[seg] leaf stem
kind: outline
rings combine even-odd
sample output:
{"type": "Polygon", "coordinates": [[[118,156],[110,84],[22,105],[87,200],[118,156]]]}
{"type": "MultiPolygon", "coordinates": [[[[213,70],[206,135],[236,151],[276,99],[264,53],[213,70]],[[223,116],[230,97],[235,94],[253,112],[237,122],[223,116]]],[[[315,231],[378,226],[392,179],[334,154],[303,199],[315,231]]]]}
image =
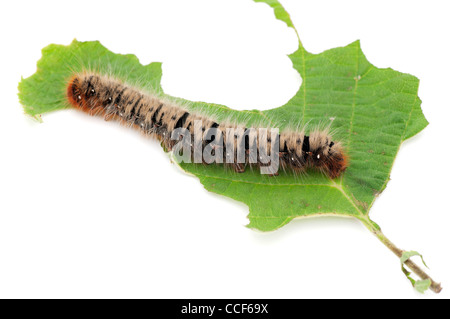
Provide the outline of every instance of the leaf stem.
{"type": "MultiPolygon", "coordinates": [[[[367,217],[365,218],[359,218],[363,223],[380,241],[396,255],[399,259],[403,256],[404,250],[402,250],[397,247],[382,233],[381,228],[367,217]]],[[[414,273],[418,276],[423,280],[430,280],[431,284],[430,289],[436,293],[440,293],[442,289],[441,284],[436,282],[415,263],[409,259],[403,263],[414,273]]]]}

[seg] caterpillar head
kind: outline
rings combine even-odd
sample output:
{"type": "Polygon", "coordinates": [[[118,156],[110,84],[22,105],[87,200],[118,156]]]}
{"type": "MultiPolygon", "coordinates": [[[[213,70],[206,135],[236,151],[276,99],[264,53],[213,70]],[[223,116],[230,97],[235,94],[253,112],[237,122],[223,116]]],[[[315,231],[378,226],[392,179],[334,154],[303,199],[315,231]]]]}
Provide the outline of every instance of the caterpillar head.
{"type": "Polygon", "coordinates": [[[75,75],[70,79],[67,88],[67,96],[69,103],[73,106],[81,109],[84,111],[92,113],[99,110],[99,108],[101,105],[99,97],[98,86],[98,82],[99,80],[97,76],[75,75]]]}
{"type": "Polygon", "coordinates": [[[67,88],[67,97],[71,105],[81,107],[83,103],[83,95],[81,87],[81,81],[79,77],[77,76],[73,76],[69,82],[67,88]]]}
{"type": "Polygon", "coordinates": [[[311,133],[309,142],[310,144],[310,150],[308,153],[308,157],[311,165],[319,169],[333,179],[337,177],[343,173],[347,167],[348,162],[347,157],[341,144],[333,142],[331,137],[325,132],[316,131],[311,133]]]}

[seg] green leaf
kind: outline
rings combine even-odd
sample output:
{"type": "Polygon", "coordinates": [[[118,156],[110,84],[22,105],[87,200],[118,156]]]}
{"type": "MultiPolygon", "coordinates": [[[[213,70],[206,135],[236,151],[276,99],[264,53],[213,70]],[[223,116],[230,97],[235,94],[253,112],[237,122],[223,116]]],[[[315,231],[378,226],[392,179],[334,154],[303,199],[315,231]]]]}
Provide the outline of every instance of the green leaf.
{"type": "MultiPolygon", "coordinates": [[[[402,270],[417,290],[422,293],[429,288],[438,293],[443,288],[431,279],[415,281],[403,264],[408,263],[412,270],[424,277],[423,273],[409,258],[420,254],[416,252],[403,253],[385,237],[380,228],[369,217],[369,211],[376,198],[386,187],[394,160],[402,142],[420,132],[428,123],[422,113],[418,91],[419,80],[414,76],[389,69],[378,69],[365,58],[358,40],[343,47],[328,50],[319,54],[314,54],[307,52],[299,40],[298,50],[289,56],[302,78],[302,85],[297,93],[286,105],[266,111],[253,110],[236,111],[221,105],[187,101],[165,95],[160,84],[162,74],[161,63],[152,63],[143,67],[134,55],[113,54],[98,42],[79,42],[75,40],[68,46],[50,45],[42,50],[43,56],[38,62],[36,73],[19,83],[19,98],[27,114],[40,120],[40,114],[69,107],[65,97],[66,83],[73,73],[87,69],[110,75],[138,88],[182,104],[190,109],[214,114],[217,121],[234,120],[248,126],[261,124],[268,127],[285,128],[294,123],[309,123],[309,128],[331,123],[334,139],[343,142],[350,158],[349,167],[340,178],[333,180],[316,172],[310,172],[303,177],[282,172],[276,177],[269,177],[252,170],[239,174],[217,165],[180,164],[184,170],[197,176],[206,189],[245,203],[249,208],[249,227],[263,231],[271,231],[283,226],[295,218],[330,215],[356,218],[363,222],[388,248],[401,258],[402,270]]],[[[274,10],[275,16],[298,34],[288,14],[277,0],[254,0],[270,5],[274,10]]]]}
{"type": "MultiPolygon", "coordinates": [[[[269,177],[252,170],[238,174],[214,165],[207,166],[191,164],[181,164],[183,169],[197,176],[206,189],[245,203],[249,208],[249,227],[264,231],[274,230],[288,223],[295,218],[325,215],[359,218],[363,223],[378,227],[367,217],[377,195],[383,191],[387,184],[394,160],[402,142],[416,134],[428,124],[422,113],[420,106],[421,102],[417,94],[419,82],[416,77],[389,69],[381,69],[374,66],[368,61],[361,50],[359,40],[346,46],[333,49],[317,54],[308,53],[299,42],[299,49],[290,56],[295,69],[300,73],[303,81],[299,91],[286,105],[266,111],[235,111],[224,106],[193,101],[188,104],[191,109],[213,112],[218,120],[231,118],[249,125],[261,122],[282,129],[294,121],[310,122],[310,127],[332,121],[335,139],[345,143],[350,159],[350,164],[344,175],[334,181],[316,172],[309,172],[307,176],[295,176],[283,172],[277,177],[269,177]]],[[[43,113],[67,107],[65,100],[65,83],[72,73],[87,67],[100,72],[110,74],[155,94],[164,95],[160,85],[161,73],[161,64],[156,62],[143,67],[134,55],[121,55],[110,52],[98,42],[79,42],[75,40],[70,46],[52,45],[45,48],[36,73],[19,84],[19,97],[27,113],[35,117],[43,113]]],[[[269,4],[275,11],[276,17],[294,28],[288,14],[276,0],[257,0],[269,4]]],[[[181,99],[175,99],[181,103],[186,102],[181,99]]]]}
{"type": "Polygon", "coordinates": [[[290,27],[294,28],[294,26],[289,15],[282,6],[277,0],[253,0],[256,2],[262,2],[267,4],[274,9],[275,14],[276,18],[284,22],[290,27]]]}
{"type": "Polygon", "coordinates": [[[424,265],[428,268],[428,267],[424,260],[422,255],[419,253],[415,251],[404,251],[400,259],[400,261],[402,265],[409,259],[415,256],[419,256],[421,259],[424,265]]]}
{"type": "Polygon", "coordinates": [[[150,91],[159,94],[163,92],[160,83],[162,75],[161,63],[152,63],[143,67],[135,55],[123,55],[113,53],[101,45],[99,41],[85,42],[79,42],[75,40],[68,46],[51,44],[42,50],[42,57],[37,64],[37,72],[28,78],[22,80],[19,84],[19,99],[26,113],[34,117],[41,114],[70,107],[65,98],[65,92],[68,79],[76,72],[80,72],[86,68],[108,74],[113,74],[120,78],[125,79],[130,83],[138,83],[142,77],[146,82],[145,88],[150,91]]]}
{"type": "MultiPolygon", "coordinates": [[[[332,49],[319,54],[312,54],[306,51],[300,43],[297,51],[290,56],[295,68],[301,75],[303,82],[297,94],[284,106],[270,110],[253,114],[260,120],[276,119],[287,125],[292,118],[309,122],[311,126],[327,123],[334,119],[332,127],[336,130],[335,138],[345,143],[350,157],[350,165],[342,178],[335,180],[313,173],[301,178],[284,174],[274,178],[262,176],[257,172],[247,172],[243,174],[234,174],[215,167],[193,166],[183,165],[184,169],[198,176],[207,189],[245,203],[250,207],[249,227],[264,231],[274,230],[286,224],[295,218],[322,215],[333,215],[358,218],[366,223],[372,223],[368,217],[369,210],[376,198],[386,187],[395,157],[402,142],[420,132],[428,123],[423,114],[420,107],[421,102],[417,94],[419,81],[416,77],[389,69],[379,69],[372,65],[363,54],[358,40],[344,47],[332,49]]],[[[278,1],[268,0],[258,0],[258,2],[265,2],[275,9],[276,16],[293,28],[291,20],[278,1]]]]}
{"type": "Polygon", "coordinates": [[[429,279],[425,280],[420,280],[415,283],[414,287],[419,293],[423,294],[430,288],[431,284],[431,280],[429,279]]]}

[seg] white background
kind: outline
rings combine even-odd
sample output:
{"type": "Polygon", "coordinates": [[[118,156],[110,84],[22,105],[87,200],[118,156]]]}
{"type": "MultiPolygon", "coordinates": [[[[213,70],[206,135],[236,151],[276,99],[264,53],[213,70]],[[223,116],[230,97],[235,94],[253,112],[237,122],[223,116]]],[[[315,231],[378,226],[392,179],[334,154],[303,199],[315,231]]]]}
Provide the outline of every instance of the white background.
{"type": "Polygon", "coordinates": [[[421,81],[419,93],[424,113],[430,124],[425,130],[402,146],[395,163],[389,184],[372,209],[371,216],[398,247],[423,253],[434,279],[443,282],[444,291],[438,297],[429,291],[424,297],[415,292],[400,270],[399,260],[356,220],[333,218],[296,220],[276,232],[262,233],[246,229],[248,208],[241,203],[207,192],[196,178],[185,175],[171,162],[156,142],[144,139],[135,131],[70,110],[44,115],[42,125],[24,115],[17,97],[17,82],[34,73],[42,48],[51,43],[68,44],[73,40],[98,40],[115,53],[135,53],[143,64],[155,61],[163,61],[163,87],[166,93],[188,99],[219,103],[238,109],[267,109],[285,104],[296,92],[302,82],[287,56],[298,47],[294,31],[278,20],[269,6],[249,0],[163,0],[155,1],[64,2],[60,1],[11,1],[2,3],[0,25],[1,34],[0,203],[0,297],[87,298],[220,298],[310,298],[321,297],[430,298],[450,296],[449,166],[449,36],[448,1],[313,1],[283,0],[307,51],[317,53],[361,39],[362,48],[369,61],[378,67],[388,67],[417,76],[421,81]]]}

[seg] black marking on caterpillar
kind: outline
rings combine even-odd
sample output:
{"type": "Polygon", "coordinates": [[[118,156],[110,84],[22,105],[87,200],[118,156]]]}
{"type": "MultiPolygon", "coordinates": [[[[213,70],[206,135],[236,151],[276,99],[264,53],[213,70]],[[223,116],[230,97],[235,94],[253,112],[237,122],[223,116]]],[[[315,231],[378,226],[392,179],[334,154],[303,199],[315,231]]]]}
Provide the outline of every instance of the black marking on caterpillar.
{"type": "MultiPolygon", "coordinates": [[[[161,141],[167,150],[171,150],[176,143],[170,136],[175,129],[186,128],[194,137],[194,121],[199,120],[203,123],[202,131],[204,132],[212,128],[216,128],[223,132],[228,128],[238,128],[238,125],[226,123],[219,123],[206,116],[190,112],[173,103],[168,103],[153,95],[142,92],[138,89],[124,84],[118,80],[91,72],[85,72],[72,76],[67,85],[67,99],[71,105],[91,115],[102,115],[107,119],[113,118],[124,123],[130,124],[161,141]]],[[[280,142],[279,153],[280,166],[285,170],[290,170],[296,172],[302,172],[309,168],[315,168],[325,173],[331,178],[336,178],[344,172],[347,166],[347,157],[340,142],[334,141],[326,130],[313,130],[308,137],[303,131],[282,132],[277,136],[280,142]]],[[[244,172],[247,166],[263,166],[267,164],[260,161],[258,155],[256,163],[249,160],[250,139],[246,134],[244,140],[236,141],[234,151],[237,143],[244,143],[245,151],[245,163],[224,164],[233,166],[236,172],[244,172]]],[[[269,149],[272,142],[270,135],[267,136],[267,149],[269,149]]],[[[225,146],[223,154],[225,163],[227,151],[225,146]]],[[[202,150],[206,147],[208,141],[203,141],[202,150]]],[[[225,137],[223,133],[219,138],[223,141],[225,137]]]]}

